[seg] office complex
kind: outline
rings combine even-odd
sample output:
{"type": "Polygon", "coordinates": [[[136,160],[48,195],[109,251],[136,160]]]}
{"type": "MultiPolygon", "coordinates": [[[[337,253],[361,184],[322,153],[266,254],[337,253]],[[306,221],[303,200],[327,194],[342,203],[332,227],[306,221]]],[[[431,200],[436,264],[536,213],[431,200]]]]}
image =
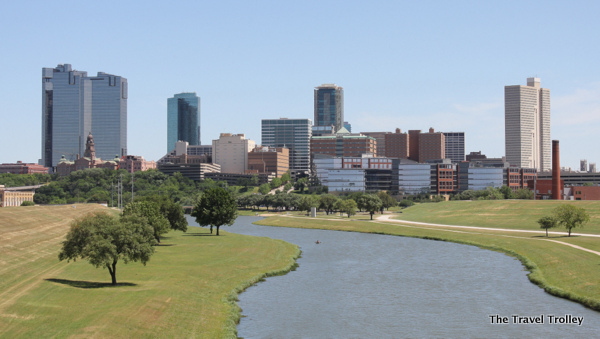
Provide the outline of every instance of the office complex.
{"type": "Polygon", "coordinates": [[[550,91],[540,87],[540,78],[527,78],[527,86],[516,85],[512,86],[505,86],[505,141],[506,159],[512,166],[530,168],[534,168],[540,171],[549,171],[551,167],[550,111],[550,91]]]}
{"type": "Polygon", "coordinates": [[[314,89],[314,122],[315,126],[334,126],[335,132],[341,129],[344,125],[343,88],[333,84],[324,84],[314,89]]]}
{"type": "Polygon", "coordinates": [[[322,154],[341,157],[359,157],[364,154],[377,155],[376,139],[372,137],[360,134],[355,134],[349,133],[344,127],[336,133],[331,135],[317,136],[313,136],[311,139],[311,154],[322,154]]]}
{"type": "Polygon", "coordinates": [[[443,132],[445,139],[445,157],[449,159],[455,163],[465,161],[465,132],[443,132]]]}
{"type": "Polygon", "coordinates": [[[245,174],[248,168],[248,154],[255,146],[255,141],[248,139],[246,139],[244,134],[221,133],[219,139],[212,141],[212,155],[213,163],[220,165],[220,173],[228,173],[245,174]]]}
{"type": "Polygon", "coordinates": [[[60,160],[63,155],[70,160],[75,160],[78,156],[82,156],[85,148],[86,138],[89,133],[93,133],[95,140],[97,157],[109,159],[127,154],[127,79],[99,71],[96,77],[88,77],[86,72],[73,70],[70,64],[62,64],[54,68],[42,68],[42,157],[39,164],[48,167],[54,167],[60,160]]]}
{"type": "Polygon", "coordinates": [[[289,149],[289,166],[291,174],[294,177],[305,175],[310,173],[310,143],[312,132],[312,123],[310,119],[292,119],[283,118],[279,119],[263,119],[261,122],[261,129],[262,145],[272,147],[285,147],[289,149]]]}
{"type": "Polygon", "coordinates": [[[167,127],[167,152],[174,150],[176,141],[187,141],[191,146],[200,145],[200,99],[194,91],[190,93],[183,93],[175,94],[173,98],[168,98],[167,127]]]}

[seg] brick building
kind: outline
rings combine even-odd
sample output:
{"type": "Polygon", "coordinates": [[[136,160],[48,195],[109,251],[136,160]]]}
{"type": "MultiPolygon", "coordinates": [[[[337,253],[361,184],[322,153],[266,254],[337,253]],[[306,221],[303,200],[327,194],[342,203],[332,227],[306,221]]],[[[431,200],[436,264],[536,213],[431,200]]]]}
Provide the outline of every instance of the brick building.
{"type": "Polygon", "coordinates": [[[248,155],[248,173],[275,173],[277,177],[280,177],[289,170],[289,148],[279,147],[256,146],[248,155]]]}
{"type": "Polygon", "coordinates": [[[324,136],[311,137],[310,149],[312,155],[318,154],[322,154],[340,157],[359,157],[365,154],[377,155],[376,139],[372,137],[360,134],[351,134],[344,128],[343,128],[335,134],[324,136]]]}
{"type": "Polygon", "coordinates": [[[0,164],[0,173],[24,174],[47,173],[49,173],[49,168],[44,166],[32,163],[24,163],[21,161],[17,161],[17,163],[8,163],[0,164]]]}

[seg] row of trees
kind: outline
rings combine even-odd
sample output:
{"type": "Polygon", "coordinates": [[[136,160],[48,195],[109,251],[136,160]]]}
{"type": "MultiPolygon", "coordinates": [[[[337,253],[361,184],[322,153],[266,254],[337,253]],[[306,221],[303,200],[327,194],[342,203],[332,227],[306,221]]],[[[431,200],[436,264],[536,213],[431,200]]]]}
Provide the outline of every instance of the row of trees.
{"type": "MultiPolygon", "coordinates": [[[[160,243],[162,235],[172,230],[187,231],[187,225],[182,206],[163,196],[150,196],[141,198],[128,204],[119,216],[106,212],[98,212],[87,215],[73,222],[59,254],[59,260],[75,261],[83,258],[96,267],[106,267],[111,277],[112,285],[117,284],[116,273],[117,262],[122,261],[126,263],[139,261],[145,265],[153,254],[155,245],[160,243]]],[[[205,191],[198,200],[195,206],[193,215],[200,226],[210,226],[212,234],[213,225],[217,230],[216,235],[219,235],[219,228],[223,225],[231,225],[237,217],[237,208],[235,200],[230,191],[220,187],[215,187],[205,191]]]]}
{"type": "Polygon", "coordinates": [[[450,200],[491,200],[514,199],[533,199],[534,195],[533,191],[526,189],[519,189],[513,193],[513,190],[507,186],[503,186],[499,188],[489,187],[484,190],[467,190],[453,196],[450,200]]]}
{"type": "Polygon", "coordinates": [[[568,231],[568,235],[570,238],[572,229],[578,227],[583,227],[590,220],[590,216],[584,208],[569,204],[563,204],[558,206],[553,210],[551,215],[540,218],[538,222],[541,228],[546,230],[546,237],[548,237],[548,229],[564,226],[568,231]]]}
{"type": "Polygon", "coordinates": [[[257,209],[261,206],[267,207],[267,211],[270,207],[282,210],[288,210],[309,211],[314,207],[328,214],[335,212],[343,212],[349,217],[355,214],[357,210],[370,212],[371,216],[377,211],[381,211],[397,205],[397,201],[386,192],[380,192],[376,194],[367,194],[360,192],[340,197],[331,194],[313,195],[300,195],[292,193],[277,193],[272,195],[266,194],[265,195],[257,194],[244,195],[237,198],[237,203],[240,208],[248,208],[257,209]]]}

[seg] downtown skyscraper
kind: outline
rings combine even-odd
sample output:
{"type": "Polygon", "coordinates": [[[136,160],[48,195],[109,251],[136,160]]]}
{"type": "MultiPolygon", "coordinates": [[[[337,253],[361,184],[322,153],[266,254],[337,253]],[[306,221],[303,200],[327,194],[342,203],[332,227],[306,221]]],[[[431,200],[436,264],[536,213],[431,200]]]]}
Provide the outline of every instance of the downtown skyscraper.
{"type": "Polygon", "coordinates": [[[42,157],[39,163],[47,167],[52,167],[57,165],[63,155],[69,160],[74,160],[79,156],[83,156],[87,136],[91,133],[94,135],[96,154],[98,158],[110,159],[127,154],[127,79],[99,71],[96,77],[88,77],[87,72],[73,70],[70,64],[61,64],[54,68],[42,68],[42,157]]]}
{"type": "Polygon", "coordinates": [[[514,85],[505,87],[505,140],[506,160],[511,166],[527,168],[534,168],[540,171],[549,171],[551,167],[550,107],[550,90],[541,88],[540,78],[527,78],[527,86],[514,85]]]}
{"type": "Polygon", "coordinates": [[[194,91],[189,93],[183,93],[175,94],[173,98],[168,98],[167,117],[167,153],[175,149],[175,145],[177,141],[185,141],[194,146],[200,144],[200,99],[194,91]]]}
{"type": "Polygon", "coordinates": [[[289,149],[289,168],[291,175],[295,178],[310,174],[311,168],[311,161],[310,157],[311,151],[310,146],[310,142],[312,134],[311,119],[295,119],[281,118],[279,119],[262,119],[261,126],[262,146],[276,147],[284,147],[289,149]]]}
{"type": "Polygon", "coordinates": [[[334,133],[344,127],[344,101],[343,88],[334,84],[324,84],[314,89],[314,125],[319,131],[319,127],[334,127],[334,133]]]}

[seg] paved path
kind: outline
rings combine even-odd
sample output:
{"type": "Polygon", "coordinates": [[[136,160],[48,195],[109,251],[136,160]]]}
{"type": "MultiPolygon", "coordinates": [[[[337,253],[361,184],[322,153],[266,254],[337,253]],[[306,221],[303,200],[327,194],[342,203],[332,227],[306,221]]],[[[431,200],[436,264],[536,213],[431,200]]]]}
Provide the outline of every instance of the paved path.
{"type": "MultiPolygon", "coordinates": [[[[497,228],[483,227],[470,226],[452,225],[438,224],[418,222],[410,221],[395,219],[390,218],[394,215],[389,214],[385,214],[377,217],[377,221],[385,221],[401,223],[410,224],[429,226],[439,227],[458,228],[475,229],[486,230],[501,231],[512,232],[520,232],[541,234],[545,234],[545,231],[524,230],[514,229],[497,228]]],[[[600,237],[600,235],[594,234],[571,233],[572,237],[573,236],[600,237]]],[[[569,234],[566,232],[557,232],[551,231],[547,234],[560,235],[565,236],[569,234]]]]}
{"type": "MultiPolygon", "coordinates": [[[[522,230],[514,229],[480,227],[470,226],[450,225],[426,223],[401,220],[390,218],[394,215],[386,214],[378,217],[376,219],[381,222],[388,222],[417,225],[435,227],[454,228],[478,230],[487,230],[507,232],[520,232],[541,234],[545,234],[545,231],[522,230]]],[[[548,241],[571,247],[580,250],[595,254],[600,256],[600,252],[592,250],[579,246],[557,240],[538,238],[526,238],[520,237],[518,238],[537,240],[548,241]]],[[[570,233],[574,236],[591,237],[600,237],[600,235],[592,234],[570,233]]],[[[568,235],[568,232],[548,232],[548,234],[559,235],[568,235]]]]}

